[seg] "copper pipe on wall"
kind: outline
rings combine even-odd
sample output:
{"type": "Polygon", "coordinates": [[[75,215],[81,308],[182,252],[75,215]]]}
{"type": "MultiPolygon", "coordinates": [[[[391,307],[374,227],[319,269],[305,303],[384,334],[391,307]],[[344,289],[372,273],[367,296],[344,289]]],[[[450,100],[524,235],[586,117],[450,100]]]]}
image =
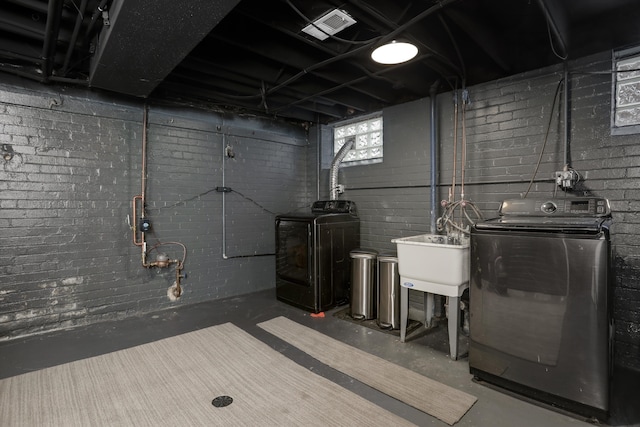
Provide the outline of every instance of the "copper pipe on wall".
{"type": "Polygon", "coordinates": [[[146,162],[147,140],[148,112],[148,107],[145,103],[143,111],[142,136],[142,144],[141,179],[141,193],[133,197],[132,202],[132,216],[134,221],[132,226],[133,234],[133,241],[134,245],[143,247],[143,264],[145,264],[145,255],[146,251],[145,232],[140,232],[140,238],[138,241],[137,224],[138,218],[145,218],[145,207],[146,199],[145,195],[146,191],[146,162]],[[139,202],[140,204],[140,216],[138,216],[137,207],[139,202]]]}
{"type": "Polygon", "coordinates": [[[145,217],[145,206],[146,198],[145,200],[146,186],[146,166],[147,138],[148,116],[148,105],[145,103],[143,113],[142,148],[141,187],[141,197],[142,201],[141,208],[141,217],[145,217]]]}
{"type": "Polygon", "coordinates": [[[133,223],[132,227],[133,233],[133,241],[134,245],[139,246],[143,246],[144,240],[144,234],[141,238],[141,240],[137,240],[137,226],[136,222],[137,218],[137,201],[142,199],[142,195],[137,195],[133,197],[132,204],[133,208],[132,213],[133,223]]]}
{"type": "Polygon", "coordinates": [[[167,268],[175,264],[175,284],[170,289],[171,294],[177,299],[182,295],[181,280],[186,277],[182,272],[186,258],[186,246],[179,242],[162,242],[158,243],[147,250],[147,244],[144,231],[140,231],[140,236],[138,239],[138,220],[146,217],[145,216],[146,192],[147,174],[146,170],[147,166],[147,139],[148,117],[148,106],[145,104],[143,112],[142,136],[141,171],[141,193],[133,197],[132,204],[133,225],[132,225],[134,245],[141,247],[142,266],[146,268],[167,268]],[[148,255],[159,247],[166,245],[177,245],[183,248],[183,253],[182,259],[170,259],[164,254],[158,254],[155,261],[151,262],[147,262],[148,255]],[[138,213],[138,203],[141,207],[138,213]]]}

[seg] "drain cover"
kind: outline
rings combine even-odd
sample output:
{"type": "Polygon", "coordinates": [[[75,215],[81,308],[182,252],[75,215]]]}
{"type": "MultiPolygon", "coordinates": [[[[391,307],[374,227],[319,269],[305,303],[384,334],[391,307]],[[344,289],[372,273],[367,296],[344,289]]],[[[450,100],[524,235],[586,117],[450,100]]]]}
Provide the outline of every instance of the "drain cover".
{"type": "Polygon", "coordinates": [[[212,401],[212,405],[219,408],[221,407],[225,407],[229,405],[233,402],[233,398],[232,397],[223,395],[224,396],[219,396],[213,399],[212,401]]]}

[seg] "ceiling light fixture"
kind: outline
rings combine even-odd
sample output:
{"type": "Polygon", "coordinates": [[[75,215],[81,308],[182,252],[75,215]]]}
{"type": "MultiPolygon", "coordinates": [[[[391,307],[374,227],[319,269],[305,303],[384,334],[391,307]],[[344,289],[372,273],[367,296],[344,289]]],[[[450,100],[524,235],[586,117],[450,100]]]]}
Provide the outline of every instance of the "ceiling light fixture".
{"type": "Polygon", "coordinates": [[[372,52],[371,57],[375,61],[382,64],[399,64],[408,61],[416,56],[418,52],[418,48],[413,44],[406,42],[399,42],[394,40],[389,43],[378,47],[372,52]]]}

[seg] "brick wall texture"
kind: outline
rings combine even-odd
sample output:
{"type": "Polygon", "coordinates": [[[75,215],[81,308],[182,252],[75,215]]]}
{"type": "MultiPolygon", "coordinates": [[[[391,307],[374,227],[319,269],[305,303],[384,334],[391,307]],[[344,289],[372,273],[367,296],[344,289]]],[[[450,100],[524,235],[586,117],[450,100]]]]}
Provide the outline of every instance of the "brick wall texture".
{"type": "MultiPolygon", "coordinates": [[[[68,88],[56,89],[2,77],[0,84],[0,144],[11,144],[17,154],[11,162],[0,161],[0,335],[3,339],[128,316],[275,287],[273,214],[303,209],[314,199],[327,198],[331,129],[312,127],[308,132],[299,125],[181,107],[149,106],[146,210],[154,231],[147,236],[150,244],[178,241],[188,248],[185,266],[184,295],[176,302],[166,297],[174,279],[172,271],[141,268],[140,249],[133,245],[130,221],[132,197],[141,192],[142,103],[68,88]],[[223,194],[210,190],[223,184],[235,191],[223,194]],[[235,153],[233,158],[225,156],[227,145],[235,153]]],[[[610,53],[606,53],[569,62],[569,155],[571,164],[584,178],[574,193],[609,198],[615,222],[612,232],[615,261],[614,313],[616,363],[640,370],[640,196],[640,148],[637,135],[610,135],[611,88],[610,53]]],[[[564,72],[560,65],[468,88],[471,102],[465,110],[467,146],[465,168],[465,198],[470,200],[488,217],[495,216],[500,200],[521,196],[528,189],[550,123],[549,135],[528,197],[554,195],[553,173],[564,164],[562,97],[554,104],[554,95],[564,72]]],[[[383,163],[341,168],[340,183],[347,185],[342,197],[357,202],[361,219],[362,246],[392,251],[392,238],[430,232],[430,162],[429,157],[430,99],[423,99],[384,110],[385,159],[383,163]]],[[[446,199],[453,173],[453,90],[437,95],[438,162],[438,200],[446,199]]],[[[178,245],[161,246],[171,258],[182,256],[178,245]]],[[[458,184],[460,170],[458,146],[458,184]]]]}
{"type": "MultiPolygon", "coordinates": [[[[10,144],[17,155],[9,162],[0,161],[0,337],[4,339],[112,319],[271,288],[275,288],[274,243],[274,214],[307,206],[307,135],[303,127],[249,117],[241,117],[189,109],[148,106],[146,216],[152,223],[152,231],[146,235],[150,247],[160,242],[181,242],[187,247],[183,297],[171,302],[166,293],[175,280],[174,269],[142,268],[141,249],[132,243],[132,197],[141,193],[141,166],[143,105],[69,89],[62,91],[20,82],[0,84],[0,144],[10,144]],[[225,193],[210,191],[223,184],[234,191],[225,193]],[[224,155],[227,145],[235,153],[233,158],[224,155]]],[[[174,260],[182,258],[182,247],[170,243],[157,248],[174,260]]]]}

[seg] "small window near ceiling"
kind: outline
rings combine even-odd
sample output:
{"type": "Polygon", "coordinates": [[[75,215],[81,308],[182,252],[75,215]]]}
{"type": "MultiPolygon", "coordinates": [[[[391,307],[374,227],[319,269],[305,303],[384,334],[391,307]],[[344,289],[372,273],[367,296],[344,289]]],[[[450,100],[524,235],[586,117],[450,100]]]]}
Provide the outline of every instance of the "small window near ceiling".
{"type": "Polygon", "coordinates": [[[640,133],[640,47],[637,48],[614,52],[613,67],[614,92],[612,102],[613,109],[612,116],[612,134],[623,134],[640,133]]]}
{"type": "Polygon", "coordinates": [[[334,155],[338,153],[349,137],[355,137],[355,143],[344,158],[342,164],[345,165],[356,165],[382,162],[383,156],[383,118],[381,112],[377,114],[360,118],[356,121],[351,120],[349,121],[339,122],[334,124],[334,155]]]}

